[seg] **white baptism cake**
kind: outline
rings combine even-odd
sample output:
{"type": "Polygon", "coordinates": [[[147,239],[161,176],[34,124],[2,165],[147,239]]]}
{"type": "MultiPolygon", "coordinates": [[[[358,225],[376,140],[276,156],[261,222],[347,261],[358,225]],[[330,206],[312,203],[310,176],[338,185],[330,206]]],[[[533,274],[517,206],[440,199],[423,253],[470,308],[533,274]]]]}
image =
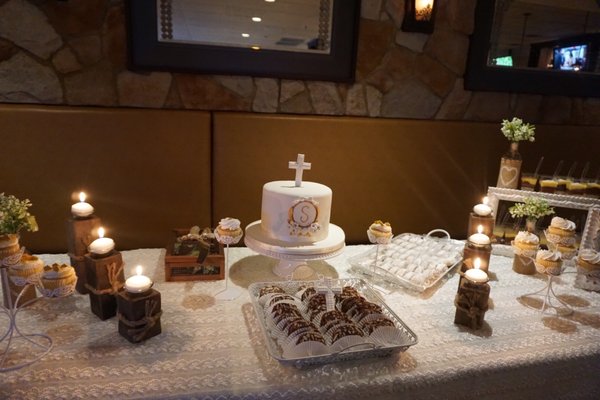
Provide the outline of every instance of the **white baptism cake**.
{"type": "Polygon", "coordinates": [[[263,186],[261,216],[260,227],[263,235],[268,238],[293,244],[310,244],[324,240],[328,237],[332,198],[332,190],[328,187],[318,183],[302,181],[302,174],[304,169],[310,169],[311,164],[304,162],[304,154],[298,154],[297,162],[289,162],[289,168],[296,170],[295,181],[275,181],[267,183],[263,186]]]}
{"type": "Polygon", "coordinates": [[[328,238],[332,198],[332,189],[322,184],[311,182],[301,182],[301,186],[296,186],[294,181],[275,181],[267,183],[263,186],[261,216],[261,229],[267,237],[277,240],[294,243],[313,243],[328,238]]]}

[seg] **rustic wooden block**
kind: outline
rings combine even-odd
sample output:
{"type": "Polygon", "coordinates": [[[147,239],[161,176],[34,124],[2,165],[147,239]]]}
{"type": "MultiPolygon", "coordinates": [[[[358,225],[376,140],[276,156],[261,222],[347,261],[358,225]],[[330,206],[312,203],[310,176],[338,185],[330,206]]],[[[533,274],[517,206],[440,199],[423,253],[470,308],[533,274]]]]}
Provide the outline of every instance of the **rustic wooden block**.
{"type": "Polygon", "coordinates": [[[76,274],[78,278],[76,285],[76,289],[78,293],[83,294],[88,294],[89,292],[86,286],[87,281],[85,264],[85,260],[84,256],[77,256],[73,254],[69,253],[70,260],[71,266],[73,266],[75,270],[76,274]]]}
{"type": "Polygon", "coordinates": [[[72,218],[67,221],[67,237],[68,253],[78,256],[84,256],[88,251],[88,246],[97,236],[96,234],[97,230],[101,225],[101,219],[95,216],[91,216],[84,218],[72,218]]]}
{"type": "Polygon", "coordinates": [[[111,294],[107,294],[97,295],[93,293],[89,293],[90,303],[92,313],[99,317],[101,320],[105,320],[111,318],[115,316],[117,311],[117,302],[115,296],[111,294]]]}
{"type": "Polygon", "coordinates": [[[486,283],[475,283],[470,281],[466,278],[463,278],[460,283],[455,302],[456,310],[454,323],[465,326],[476,330],[481,328],[483,324],[485,314],[488,308],[490,290],[490,286],[486,283]],[[473,310],[473,313],[468,312],[473,310]]]}
{"type": "MultiPolygon", "coordinates": [[[[117,251],[113,251],[105,256],[99,256],[89,253],[84,256],[86,276],[86,283],[93,288],[97,290],[102,290],[109,289],[112,287],[109,281],[108,270],[108,266],[114,263],[117,269],[121,268],[123,264],[121,253],[117,251]]],[[[124,274],[122,268],[117,277],[118,281],[123,285],[125,281],[124,274]]]]}
{"type": "Polygon", "coordinates": [[[160,315],[161,311],[161,293],[151,288],[148,292],[140,294],[132,294],[126,291],[121,291],[116,295],[118,312],[120,313],[119,320],[118,330],[120,334],[132,343],[138,343],[155,336],[161,333],[160,315]],[[155,319],[154,323],[149,324],[141,322],[148,316],[155,319]]]}

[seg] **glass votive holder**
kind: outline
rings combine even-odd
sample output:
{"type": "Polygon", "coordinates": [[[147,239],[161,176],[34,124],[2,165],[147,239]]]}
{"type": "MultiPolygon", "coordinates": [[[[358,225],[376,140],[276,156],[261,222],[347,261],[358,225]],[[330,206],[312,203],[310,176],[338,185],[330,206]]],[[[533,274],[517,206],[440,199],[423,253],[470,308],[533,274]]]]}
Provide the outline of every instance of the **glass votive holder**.
{"type": "Polygon", "coordinates": [[[521,176],[521,190],[528,191],[535,191],[537,188],[538,180],[538,176],[532,173],[529,173],[523,172],[521,176]]]}
{"type": "Polygon", "coordinates": [[[558,179],[552,176],[541,176],[539,180],[539,184],[540,192],[550,193],[554,193],[557,191],[558,183],[558,179]]]}
{"type": "Polygon", "coordinates": [[[573,180],[571,178],[564,176],[560,176],[556,178],[557,182],[557,186],[555,192],[556,193],[563,194],[567,193],[567,188],[568,184],[573,180]]]}
{"type": "Polygon", "coordinates": [[[584,195],[587,197],[596,198],[600,198],[600,181],[596,180],[588,180],[584,195]]]}
{"type": "Polygon", "coordinates": [[[586,191],[587,185],[586,183],[580,180],[575,180],[575,179],[570,182],[568,182],[566,186],[567,188],[567,194],[570,195],[574,195],[579,196],[583,195],[586,191]]]}

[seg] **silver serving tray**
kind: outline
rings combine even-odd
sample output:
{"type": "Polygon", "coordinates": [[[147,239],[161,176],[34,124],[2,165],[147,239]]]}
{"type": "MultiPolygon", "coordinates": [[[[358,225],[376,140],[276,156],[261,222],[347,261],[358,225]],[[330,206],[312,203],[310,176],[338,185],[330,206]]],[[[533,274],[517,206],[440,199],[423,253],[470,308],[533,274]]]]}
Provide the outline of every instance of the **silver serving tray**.
{"type": "Polygon", "coordinates": [[[259,282],[251,284],[248,289],[260,326],[264,336],[268,352],[273,358],[286,365],[292,365],[296,367],[303,367],[349,360],[388,356],[392,354],[405,351],[411,346],[418,343],[417,335],[387,306],[384,301],[364,280],[356,278],[332,280],[332,284],[337,285],[354,287],[368,300],[381,306],[385,315],[392,320],[400,332],[400,339],[394,344],[385,346],[372,343],[371,348],[349,348],[338,352],[315,356],[309,356],[297,358],[285,358],[282,354],[282,350],[269,332],[266,322],[264,308],[258,301],[260,289],[266,286],[277,285],[291,295],[295,294],[301,286],[316,285],[320,281],[293,281],[259,282]]]}
{"type": "MultiPolygon", "coordinates": [[[[450,243],[457,252],[460,248],[460,256],[457,254],[453,263],[447,266],[447,269],[442,273],[438,275],[432,275],[422,284],[418,284],[410,280],[391,272],[385,268],[377,267],[374,268],[372,257],[376,254],[377,249],[374,247],[366,252],[348,259],[348,263],[352,266],[351,272],[357,273],[376,286],[380,285],[385,287],[394,286],[399,286],[420,293],[432,288],[448,277],[449,273],[462,263],[462,248],[464,248],[464,242],[458,240],[450,239],[449,234],[442,230],[434,230],[425,235],[420,235],[409,233],[401,234],[393,238],[390,245],[403,241],[406,237],[417,236],[421,237],[427,241],[450,243]],[[440,231],[446,234],[447,238],[440,238],[431,236],[435,231],[440,231]]],[[[449,251],[448,256],[453,255],[449,251]]]]}

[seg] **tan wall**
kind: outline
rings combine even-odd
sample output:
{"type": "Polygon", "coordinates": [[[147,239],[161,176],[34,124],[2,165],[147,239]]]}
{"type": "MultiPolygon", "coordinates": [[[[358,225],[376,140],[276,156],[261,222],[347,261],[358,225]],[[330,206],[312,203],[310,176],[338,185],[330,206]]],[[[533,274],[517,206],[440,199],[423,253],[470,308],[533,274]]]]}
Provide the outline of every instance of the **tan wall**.
{"type": "Polygon", "coordinates": [[[211,192],[210,115],[205,112],[190,112],[167,110],[141,110],[31,106],[4,106],[0,106],[0,191],[22,198],[29,198],[33,204],[31,211],[37,218],[40,229],[37,233],[23,233],[23,245],[36,252],[66,252],[66,221],[70,216],[70,205],[77,201],[77,195],[82,189],[88,193],[90,202],[107,230],[107,235],[115,240],[119,249],[166,246],[173,228],[210,224],[211,192]]]}
{"type": "Polygon", "coordinates": [[[498,122],[502,119],[517,115],[531,122],[557,124],[600,124],[600,99],[592,99],[501,93],[471,92],[463,90],[463,78],[470,34],[473,28],[473,12],[476,0],[441,0],[434,34],[404,33],[399,28],[403,18],[404,0],[362,0],[356,84],[348,84],[227,76],[218,76],[172,73],[133,73],[126,68],[126,41],[124,6],[121,0],[52,1],[14,0],[0,0],[0,102],[218,110],[250,111],[261,113],[284,113],[318,115],[335,115],[498,122]]]}
{"type": "MultiPolygon", "coordinates": [[[[431,121],[320,116],[294,116],[273,114],[103,108],[0,105],[0,139],[2,155],[0,159],[0,191],[31,199],[41,230],[36,233],[24,233],[22,243],[34,252],[63,252],[66,248],[66,220],[80,190],[87,191],[97,214],[120,249],[167,246],[172,228],[193,226],[214,226],[223,216],[237,217],[246,225],[260,218],[262,184],[271,180],[293,179],[294,173],[287,168],[287,162],[303,151],[313,168],[304,174],[305,179],[326,184],[333,189],[332,222],[345,229],[348,243],[366,243],[365,230],[375,218],[391,221],[396,233],[408,232],[423,233],[435,228],[447,229],[455,238],[465,238],[468,212],[496,181],[500,156],[508,149],[508,143],[498,131],[496,123],[431,121]]],[[[540,156],[546,157],[542,173],[550,173],[560,159],[571,161],[597,160],[600,141],[597,127],[539,125],[537,142],[521,145],[525,171],[532,171],[540,156]]]]}

